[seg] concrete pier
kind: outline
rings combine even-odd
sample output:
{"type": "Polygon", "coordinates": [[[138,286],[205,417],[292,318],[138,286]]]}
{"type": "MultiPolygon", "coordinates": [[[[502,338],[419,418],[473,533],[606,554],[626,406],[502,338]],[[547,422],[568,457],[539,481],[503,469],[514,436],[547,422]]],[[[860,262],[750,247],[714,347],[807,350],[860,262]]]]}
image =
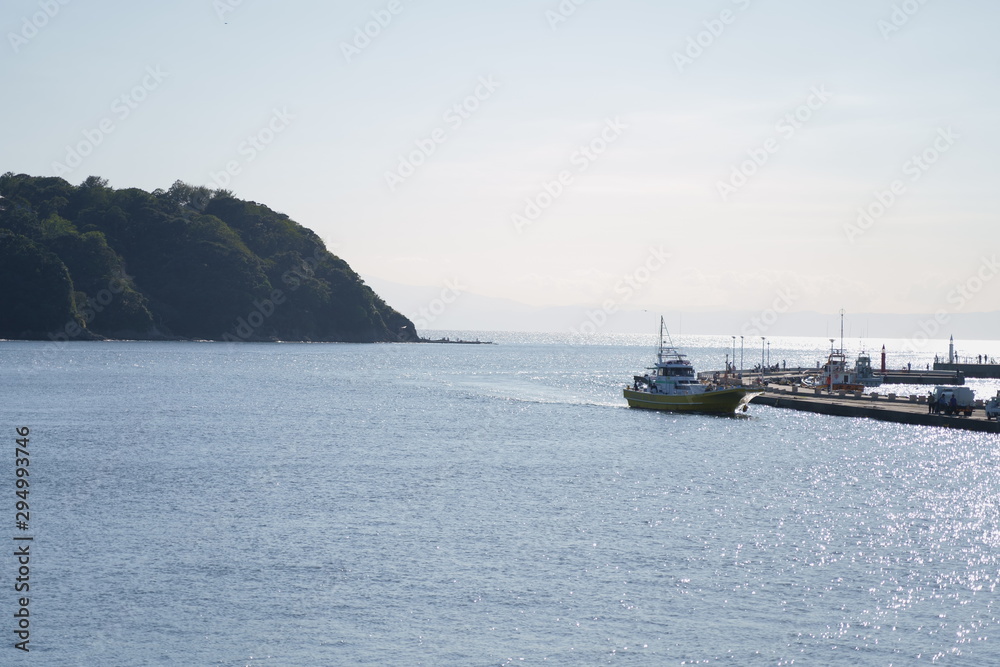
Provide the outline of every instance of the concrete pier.
{"type": "Polygon", "coordinates": [[[957,372],[962,374],[966,377],[975,378],[1000,379],[1000,364],[976,364],[954,363],[945,363],[935,362],[933,365],[935,371],[940,371],[957,372]]]}
{"type": "Polygon", "coordinates": [[[835,416],[862,417],[906,424],[936,426],[974,431],[1000,433],[1000,422],[987,420],[981,407],[977,407],[970,417],[929,414],[925,395],[897,396],[893,394],[864,394],[852,392],[828,392],[802,388],[768,387],[764,394],[754,398],[753,403],[835,416]]]}
{"type": "Polygon", "coordinates": [[[965,377],[962,372],[954,370],[919,370],[911,372],[907,370],[888,370],[883,373],[876,371],[875,375],[883,377],[883,384],[910,384],[933,385],[964,385],[965,377]]]}

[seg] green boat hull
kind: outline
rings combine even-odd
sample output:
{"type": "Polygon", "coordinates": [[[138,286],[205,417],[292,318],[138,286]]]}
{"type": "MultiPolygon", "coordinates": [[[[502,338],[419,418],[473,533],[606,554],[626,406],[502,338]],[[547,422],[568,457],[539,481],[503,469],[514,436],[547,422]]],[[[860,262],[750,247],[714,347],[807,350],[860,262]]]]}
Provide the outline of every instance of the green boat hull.
{"type": "Polygon", "coordinates": [[[626,388],[624,392],[624,397],[628,403],[629,407],[656,410],[716,414],[730,414],[745,406],[755,397],[762,394],[764,390],[739,388],[720,390],[688,395],[653,394],[626,388]]]}

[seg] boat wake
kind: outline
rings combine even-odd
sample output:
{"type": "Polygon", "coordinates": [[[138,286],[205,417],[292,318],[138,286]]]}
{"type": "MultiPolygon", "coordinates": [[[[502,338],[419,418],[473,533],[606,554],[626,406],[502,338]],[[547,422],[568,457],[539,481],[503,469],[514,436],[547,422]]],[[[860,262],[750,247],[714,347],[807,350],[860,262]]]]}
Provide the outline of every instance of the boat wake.
{"type": "Polygon", "coordinates": [[[606,399],[595,397],[511,393],[494,390],[474,392],[475,396],[489,399],[514,403],[545,405],[557,405],[599,407],[627,408],[626,404],[617,401],[615,397],[610,396],[606,399]]]}

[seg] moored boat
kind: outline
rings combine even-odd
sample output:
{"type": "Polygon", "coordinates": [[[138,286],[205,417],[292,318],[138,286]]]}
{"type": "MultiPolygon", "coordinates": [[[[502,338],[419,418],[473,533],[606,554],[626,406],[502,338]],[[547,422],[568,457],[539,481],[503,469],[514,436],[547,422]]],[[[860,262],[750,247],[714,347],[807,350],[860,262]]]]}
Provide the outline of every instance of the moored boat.
{"type": "Polygon", "coordinates": [[[839,350],[831,350],[819,376],[813,378],[813,386],[822,388],[832,391],[863,391],[865,386],[857,381],[856,375],[851,372],[847,365],[845,354],[839,350]]]}
{"type": "Polygon", "coordinates": [[[875,375],[870,363],[870,358],[864,351],[858,356],[854,369],[849,368],[843,349],[833,349],[831,341],[831,349],[827,361],[818,375],[805,379],[803,383],[809,386],[834,391],[850,391],[854,392],[863,391],[868,387],[879,387],[882,383],[884,378],[875,375]]]}
{"type": "Polygon", "coordinates": [[[862,351],[857,358],[854,371],[856,378],[856,382],[866,387],[878,387],[884,382],[884,377],[875,374],[871,364],[871,359],[867,352],[862,351]]]}
{"type": "Polygon", "coordinates": [[[647,368],[648,374],[634,376],[632,385],[624,388],[624,395],[629,407],[658,410],[718,414],[731,414],[741,408],[745,411],[749,402],[763,392],[763,388],[750,388],[746,387],[724,388],[698,380],[691,362],[674,346],[661,316],[660,329],[660,340],[655,367],[647,368]]]}
{"type": "MultiPolygon", "coordinates": [[[[834,348],[834,339],[829,339],[831,346],[828,359],[818,376],[803,378],[803,384],[828,391],[842,391],[861,392],[867,387],[879,387],[885,378],[875,375],[871,365],[871,358],[864,350],[858,355],[854,369],[849,368],[844,350],[844,311],[841,310],[841,327],[840,348],[834,348]]],[[[884,347],[883,349],[883,366],[884,364],[884,347]]]]}

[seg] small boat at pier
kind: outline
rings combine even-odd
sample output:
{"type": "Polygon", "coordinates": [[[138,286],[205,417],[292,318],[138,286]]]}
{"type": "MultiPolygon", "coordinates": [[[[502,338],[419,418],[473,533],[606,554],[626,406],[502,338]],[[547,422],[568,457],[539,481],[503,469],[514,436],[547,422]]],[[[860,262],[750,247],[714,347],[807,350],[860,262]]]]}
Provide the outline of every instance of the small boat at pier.
{"type": "MultiPolygon", "coordinates": [[[[860,392],[869,387],[878,387],[883,383],[884,377],[875,375],[874,371],[871,366],[871,358],[863,349],[857,358],[854,369],[849,368],[844,351],[844,311],[841,309],[841,344],[839,348],[834,348],[834,338],[829,339],[831,347],[827,361],[818,375],[804,378],[802,382],[803,385],[830,391],[841,391],[860,392]]],[[[884,347],[883,349],[883,365],[884,363],[884,347]]]]}
{"type": "Polygon", "coordinates": [[[857,358],[854,371],[856,376],[856,382],[866,387],[878,387],[884,382],[884,376],[876,375],[871,365],[871,359],[867,352],[862,351],[857,358]]]}
{"type": "Polygon", "coordinates": [[[870,357],[864,351],[858,356],[854,369],[849,368],[843,349],[835,349],[831,348],[827,361],[818,375],[803,379],[803,384],[832,391],[863,391],[869,387],[879,387],[882,383],[884,378],[875,375],[871,365],[870,357]]]}

